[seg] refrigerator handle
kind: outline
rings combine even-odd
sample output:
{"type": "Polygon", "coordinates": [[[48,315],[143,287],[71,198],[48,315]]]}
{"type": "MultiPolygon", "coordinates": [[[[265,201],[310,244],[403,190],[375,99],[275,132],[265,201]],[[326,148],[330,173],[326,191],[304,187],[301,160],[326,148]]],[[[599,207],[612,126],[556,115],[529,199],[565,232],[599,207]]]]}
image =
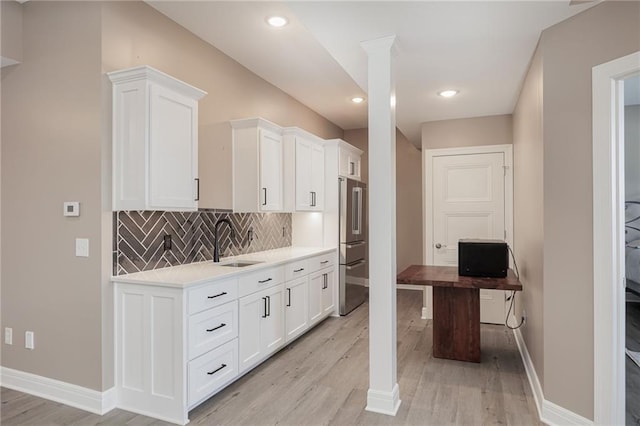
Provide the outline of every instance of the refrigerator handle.
{"type": "Polygon", "coordinates": [[[354,187],[352,194],[352,234],[357,235],[362,234],[362,187],[354,187]]]}

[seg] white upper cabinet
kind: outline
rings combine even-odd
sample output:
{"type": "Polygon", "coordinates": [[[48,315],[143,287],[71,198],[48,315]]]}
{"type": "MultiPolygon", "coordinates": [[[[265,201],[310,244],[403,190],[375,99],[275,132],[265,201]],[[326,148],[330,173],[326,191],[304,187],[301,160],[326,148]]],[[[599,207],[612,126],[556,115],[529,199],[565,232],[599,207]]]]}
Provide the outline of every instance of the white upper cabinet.
{"type": "Polygon", "coordinates": [[[337,142],[339,154],[339,175],[360,181],[361,179],[361,158],[363,151],[339,139],[333,140],[337,142]]]}
{"type": "Polygon", "coordinates": [[[207,93],[148,66],[142,66],[108,73],[113,85],[113,210],[197,210],[199,194],[198,165],[198,101],[207,93]]]}
{"type": "Polygon", "coordinates": [[[285,128],[283,132],[285,143],[285,149],[289,151],[289,155],[285,155],[285,167],[289,166],[294,171],[287,176],[287,184],[285,184],[285,193],[294,195],[290,203],[286,203],[286,210],[305,211],[324,211],[324,153],[323,140],[299,128],[285,128]]]}
{"type": "Polygon", "coordinates": [[[280,127],[266,120],[259,118],[230,121],[233,129],[233,208],[234,212],[264,212],[283,211],[283,146],[282,131],[280,127]]]}

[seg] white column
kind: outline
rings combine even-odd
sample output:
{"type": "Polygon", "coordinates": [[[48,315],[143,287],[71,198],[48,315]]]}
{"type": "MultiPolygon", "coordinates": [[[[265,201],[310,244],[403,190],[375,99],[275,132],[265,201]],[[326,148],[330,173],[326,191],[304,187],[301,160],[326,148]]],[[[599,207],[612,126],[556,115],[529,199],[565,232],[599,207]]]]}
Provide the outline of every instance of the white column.
{"type": "Polygon", "coordinates": [[[392,63],[395,35],[360,43],[368,55],[368,99],[369,113],[368,117],[369,129],[368,155],[369,161],[369,274],[370,378],[366,410],[395,416],[400,406],[399,389],[397,381],[396,278],[396,139],[395,88],[392,63]]]}

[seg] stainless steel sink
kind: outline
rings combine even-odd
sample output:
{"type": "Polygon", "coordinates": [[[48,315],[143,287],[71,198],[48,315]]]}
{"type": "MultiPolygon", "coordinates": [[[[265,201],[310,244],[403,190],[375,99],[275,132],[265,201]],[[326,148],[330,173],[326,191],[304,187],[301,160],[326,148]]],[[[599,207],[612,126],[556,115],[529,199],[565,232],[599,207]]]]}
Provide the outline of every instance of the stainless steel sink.
{"type": "Polygon", "coordinates": [[[261,263],[265,263],[262,261],[256,261],[247,260],[243,261],[239,261],[226,263],[221,263],[219,266],[233,267],[238,268],[249,266],[261,263]]]}

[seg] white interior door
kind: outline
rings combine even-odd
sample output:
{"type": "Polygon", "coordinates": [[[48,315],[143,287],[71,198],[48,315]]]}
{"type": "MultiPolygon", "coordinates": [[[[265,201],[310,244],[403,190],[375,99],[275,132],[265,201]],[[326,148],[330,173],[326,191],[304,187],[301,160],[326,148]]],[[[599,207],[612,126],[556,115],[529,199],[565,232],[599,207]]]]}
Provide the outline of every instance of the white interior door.
{"type": "MultiPolygon", "coordinates": [[[[432,227],[431,231],[433,246],[432,251],[432,264],[439,265],[458,266],[458,240],[466,238],[495,239],[506,240],[505,213],[505,152],[487,153],[437,156],[433,157],[432,204],[432,227]]],[[[505,292],[497,290],[480,290],[481,322],[502,324],[505,320],[505,292]]]]}

